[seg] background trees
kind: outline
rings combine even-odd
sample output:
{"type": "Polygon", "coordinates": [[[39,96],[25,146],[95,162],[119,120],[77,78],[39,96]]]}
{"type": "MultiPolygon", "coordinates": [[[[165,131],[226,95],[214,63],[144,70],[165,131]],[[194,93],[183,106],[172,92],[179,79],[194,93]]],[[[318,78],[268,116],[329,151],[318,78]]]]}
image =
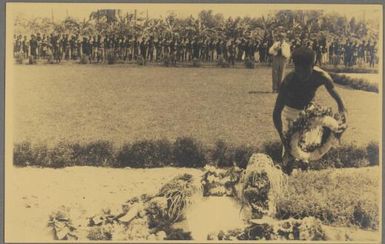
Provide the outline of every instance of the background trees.
{"type": "Polygon", "coordinates": [[[230,38],[251,37],[261,41],[279,31],[285,31],[290,39],[309,39],[325,37],[329,39],[340,37],[344,39],[349,38],[354,40],[371,39],[377,39],[379,31],[378,23],[366,23],[353,17],[349,19],[339,14],[317,10],[281,10],[256,18],[238,16],[225,18],[222,14],[216,13],[212,10],[203,10],[195,17],[191,16],[183,18],[177,17],[176,13],[170,12],[166,17],[150,18],[143,13],[133,12],[127,13],[114,9],[100,9],[90,13],[89,17],[81,20],[69,17],[61,21],[54,21],[49,18],[34,18],[28,19],[19,15],[15,20],[15,33],[27,35],[38,32],[48,34],[53,32],[86,36],[101,34],[112,34],[133,37],[150,36],[159,37],[191,37],[230,38]]]}

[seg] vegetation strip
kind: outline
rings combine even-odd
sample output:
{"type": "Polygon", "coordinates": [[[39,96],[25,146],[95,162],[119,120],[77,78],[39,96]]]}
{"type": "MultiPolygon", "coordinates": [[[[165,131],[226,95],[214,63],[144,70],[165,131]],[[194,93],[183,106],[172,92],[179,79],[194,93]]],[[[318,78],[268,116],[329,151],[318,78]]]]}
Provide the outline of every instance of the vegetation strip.
{"type": "Polygon", "coordinates": [[[378,84],[375,84],[370,82],[365,79],[361,78],[352,78],[345,75],[343,75],[335,73],[330,73],[330,75],[334,81],[335,83],[348,86],[354,89],[361,90],[378,93],[378,84]]]}
{"type": "MultiPolygon", "coordinates": [[[[200,168],[211,162],[219,167],[227,167],[235,165],[241,168],[245,168],[250,157],[254,153],[260,152],[268,154],[276,164],[280,165],[281,152],[282,148],[281,144],[277,141],[265,143],[260,147],[253,147],[246,145],[239,145],[235,146],[220,140],[216,142],[213,146],[204,145],[199,141],[190,137],[181,137],[172,142],[166,139],[156,140],[142,140],[131,143],[126,143],[120,148],[115,148],[112,142],[102,140],[83,144],[75,143],[62,142],[52,147],[45,145],[33,145],[29,142],[24,142],[15,144],[13,154],[13,164],[20,167],[33,166],[55,168],[74,166],[122,167],[145,168],[165,167],[166,166],[200,168]]],[[[355,145],[343,145],[337,148],[332,149],[321,159],[310,163],[310,169],[318,170],[328,168],[337,168],[370,166],[379,164],[379,148],[378,143],[372,142],[365,146],[359,147],[355,145]]]]}

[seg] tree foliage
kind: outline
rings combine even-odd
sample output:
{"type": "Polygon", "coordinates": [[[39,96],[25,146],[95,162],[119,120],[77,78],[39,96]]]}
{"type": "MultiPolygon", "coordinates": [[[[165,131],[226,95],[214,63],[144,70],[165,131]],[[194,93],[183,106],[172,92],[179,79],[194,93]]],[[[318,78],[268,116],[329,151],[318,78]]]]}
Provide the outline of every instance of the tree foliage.
{"type": "Polygon", "coordinates": [[[149,18],[142,13],[123,13],[119,10],[111,9],[102,9],[91,12],[88,19],[79,20],[71,17],[55,22],[48,18],[34,18],[28,19],[21,16],[17,17],[14,22],[16,34],[30,34],[38,32],[48,34],[53,32],[69,34],[86,35],[108,34],[121,35],[132,37],[150,36],[161,37],[182,37],[232,38],[249,37],[260,40],[273,36],[278,31],[285,31],[289,38],[307,39],[320,38],[326,35],[329,39],[337,37],[350,38],[359,40],[365,38],[377,39],[379,31],[378,26],[358,20],[354,17],[349,19],[337,13],[317,10],[282,10],[259,17],[229,17],[225,19],[223,15],[212,10],[202,10],[197,17],[190,16],[183,18],[179,17],[173,12],[162,18],[149,18]]]}

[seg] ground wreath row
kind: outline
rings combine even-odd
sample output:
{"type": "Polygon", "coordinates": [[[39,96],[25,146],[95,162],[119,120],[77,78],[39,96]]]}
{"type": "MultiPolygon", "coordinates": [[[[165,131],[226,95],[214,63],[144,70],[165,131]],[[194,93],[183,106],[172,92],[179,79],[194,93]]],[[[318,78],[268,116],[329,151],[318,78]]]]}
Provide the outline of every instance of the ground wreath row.
{"type": "Polygon", "coordinates": [[[52,232],[53,239],[60,240],[153,240],[191,240],[198,235],[187,228],[175,228],[175,224],[185,222],[189,220],[185,213],[190,208],[203,197],[233,197],[244,207],[246,214],[244,218],[244,224],[235,229],[223,230],[216,233],[203,233],[207,240],[326,240],[327,236],[322,228],[321,222],[313,217],[307,217],[303,219],[289,219],[281,220],[275,219],[275,196],[281,192],[285,186],[284,176],[279,168],[274,165],[272,159],[264,154],[253,154],[249,160],[247,168],[243,170],[237,167],[232,167],[225,170],[210,166],[206,167],[200,179],[195,178],[189,174],[179,175],[161,187],[158,193],[153,196],[146,195],[130,198],[127,202],[123,203],[120,211],[114,212],[108,210],[87,218],[86,222],[79,224],[79,220],[72,221],[70,210],[63,208],[51,214],[47,224],[52,232]]]}

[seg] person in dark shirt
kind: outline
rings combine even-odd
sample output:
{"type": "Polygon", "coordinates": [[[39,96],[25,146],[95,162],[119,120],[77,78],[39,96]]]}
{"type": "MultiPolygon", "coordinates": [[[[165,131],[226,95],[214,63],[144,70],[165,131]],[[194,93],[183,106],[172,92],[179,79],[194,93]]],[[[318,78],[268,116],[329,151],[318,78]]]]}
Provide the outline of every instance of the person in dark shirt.
{"type": "Polygon", "coordinates": [[[246,44],[244,39],[241,39],[239,43],[238,44],[238,50],[237,57],[237,61],[242,61],[245,51],[246,47],[246,44]]]}
{"type": "Polygon", "coordinates": [[[199,59],[200,53],[199,47],[199,43],[197,42],[199,42],[198,38],[194,38],[196,39],[192,42],[192,48],[193,52],[192,55],[193,59],[199,59]]]}
{"type": "Polygon", "coordinates": [[[124,36],[120,36],[119,39],[119,56],[121,60],[125,60],[126,58],[126,53],[125,42],[125,38],[124,36]]]}
{"type": "Polygon", "coordinates": [[[124,39],[124,61],[125,61],[129,60],[130,52],[130,38],[129,36],[125,36],[124,39]]]}
{"type": "Polygon", "coordinates": [[[374,67],[375,63],[376,63],[377,51],[377,42],[374,42],[372,46],[370,46],[370,64],[369,62],[370,67],[374,67]]]}
{"type": "Polygon", "coordinates": [[[251,54],[250,44],[250,40],[246,40],[244,46],[244,54],[245,52],[244,58],[246,59],[250,58],[251,54]]]}
{"type": "Polygon", "coordinates": [[[90,35],[90,37],[89,41],[90,39],[91,51],[91,58],[93,62],[96,61],[97,57],[97,42],[95,34],[92,38],[90,35]]]}
{"type": "Polygon", "coordinates": [[[228,63],[231,64],[233,66],[235,65],[235,61],[236,49],[236,45],[234,39],[232,42],[231,40],[231,44],[228,47],[228,54],[229,52],[228,63]]]}
{"type": "Polygon", "coordinates": [[[351,66],[352,52],[352,44],[349,39],[348,42],[347,40],[344,46],[344,64],[347,68],[347,66],[351,66]]]}
{"type": "Polygon", "coordinates": [[[256,45],[254,41],[252,40],[250,40],[247,49],[248,47],[248,53],[249,53],[248,55],[251,60],[255,60],[256,45]]]}
{"type": "MultiPolygon", "coordinates": [[[[284,171],[289,174],[291,173],[292,167],[289,153],[285,144],[285,134],[295,120],[304,109],[311,103],[315,96],[317,90],[320,86],[324,86],[330,95],[336,102],[340,113],[347,119],[346,109],[342,99],[336,90],[332,79],[327,72],[315,66],[315,53],[310,48],[302,47],[295,50],[293,54],[294,70],[285,76],[277,97],[273,113],[273,121],[276,129],[280,137],[284,147],[284,153],[283,157],[284,171]]],[[[346,129],[346,124],[339,124],[339,131],[342,131],[346,129]]]]}
{"type": "Polygon", "coordinates": [[[31,37],[29,44],[30,46],[30,57],[31,55],[33,59],[36,59],[37,57],[38,49],[37,51],[38,47],[38,43],[36,38],[35,35],[32,34],[31,37]]]}
{"type": "Polygon", "coordinates": [[[53,49],[54,61],[55,59],[56,63],[60,63],[62,58],[61,40],[60,35],[55,35],[52,39],[52,43],[53,49]]]}
{"type": "Polygon", "coordinates": [[[60,46],[61,54],[62,55],[61,60],[65,59],[66,49],[66,39],[64,34],[63,33],[60,37],[60,43],[59,41],[60,46]]]}
{"type": "Polygon", "coordinates": [[[317,46],[316,53],[316,64],[320,65],[321,67],[322,63],[322,51],[324,47],[319,43],[317,46]]]}
{"type": "Polygon", "coordinates": [[[223,57],[222,42],[223,41],[219,40],[215,43],[217,58],[216,56],[217,60],[222,57],[223,57]]]}
{"type": "Polygon", "coordinates": [[[209,50],[208,56],[208,60],[209,62],[213,62],[214,60],[215,44],[215,43],[213,39],[211,39],[210,41],[209,39],[208,46],[208,52],[209,50]]]}
{"type": "Polygon", "coordinates": [[[104,38],[103,42],[104,46],[104,58],[105,60],[108,56],[110,51],[110,40],[109,35],[106,35],[104,38]]]}
{"type": "Polygon", "coordinates": [[[36,57],[39,58],[41,57],[42,50],[41,49],[41,43],[42,39],[40,33],[38,33],[36,34],[37,50],[36,57]]]}
{"type": "Polygon", "coordinates": [[[335,44],[334,51],[335,61],[335,65],[339,65],[342,61],[343,49],[341,42],[341,40],[336,39],[335,44]]]}
{"type": "Polygon", "coordinates": [[[83,56],[84,54],[91,64],[92,58],[91,60],[92,48],[90,41],[90,40],[85,37],[83,37],[82,46],[82,50],[83,56]]]}
{"type": "Polygon", "coordinates": [[[114,34],[110,37],[110,40],[109,45],[110,51],[114,53],[115,52],[115,48],[116,38],[114,34]]]}
{"type": "Polygon", "coordinates": [[[203,40],[202,39],[201,46],[201,60],[203,61],[207,61],[208,49],[208,44],[207,39],[203,40]]]}
{"type": "Polygon", "coordinates": [[[192,57],[192,42],[190,38],[188,38],[186,44],[186,55],[185,60],[187,61],[191,61],[192,57]]]}
{"type": "Polygon", "coordinates": [[[78,55],[77,52],[76,43],[76,39],[75,35],[72,35],[70,41],[70,53],[71,59],[76,59],[78,55]]]}
{"type": "Polygon", "coordinates": [[[104,50],[103,46],[102,37],[101,35],[98,35],[96,40],[95,47],[96,45],[97,57],[97,61],[98,63],[103,62],[103,54],[104,50]]]}
{"type": "Polygon", "coordinates": [[[47,38],[45,34],[42,35],[41,46],[41,51],[42,49],[41,56],[42,58],[46,58],[47,56],[47,48],[48,50],[47,45],[48,47],[47,42],[47,38]]]}
{"type": "Polygon", "coordinates": [[[21,53],[23,49],[22,40],[22,35],[18,35],[16,40],[15,43],[15,48],[14,52],[16,52],[13,54],[21,53]]]}
{"type": "Polygon", "coordinates": [[[22,43],[23,49],[24,58],[28,58],[29,53],[28,52],[29,49],[28,46],[27,36],[24,36],[22,43]]]}
{"type": "Polygon", "coordinates": [[[76,37],[76,44],[77,48],[78,58],[81,58],[82,53],[81,48],[82,50],[81,45],[82,47],[82,42],[79,36],[77,34],[76,37]]]}
{"type": "Polygon", "coordinates": [[[258,48],[259,54],[259,60],[261,63],[265,63],[266,61],[266,56],[267,44],[268,43],[264,42],[260,44],[258,48]]]}
{"type": "Polygon", "coordinates": [[[161,57],[163,58],[167,57],[168,58],[170,54],[169,51],[170,53],[169,48],[169,40],[167,38],[163,38],[162,43],[162,50],[161,57]]]}
{"type": "Polygon", "coordinates": [[[355,65],[358,63],[358,56],[359,46],[357,41],[355,41],[352,47],[352,64],[355,65]]]}
{"type": "Polygon", "coordinates": [[[273,59],[271,55],[269,55],[269,51],[271,47],[272,47],[274,43],[273,38],[272,36],[268,36],[267,38],[266,53],[266,59],[268,64],[271,65],[272,65],[272,63],[273,59]]]}
{"type": "Polygon", "coordinates": [[[365,46],[366,44],[364,39],[361,44],[358,47],[358,63],[360,66],[364,64],[365,58],[365,46]]]}
{"type": "Polygon", "coordinates": [[[42,39],[41,37],[40,48],[41,51],[40,56],[42,58],[46,58],[47,56],[47,38],[44,33],[42,39]]]}
{"type": "Polygon", "coordinates": [[[371,59],[370,55],[371,45],[371,40],[368,40],[368,41],[365,48],[366,59],[366,63],[370,63],[370,57],[371,59]]]}
{"type": "Polygon", "coordinates": [[[329,64],[334,64],[334,42],[330,43],[330,44],[328,48],[329,60],[329,64]]]}
{"type": "Polygon", "coordinates": [[[155,38],[154,41],[155,57],[155,61],[158,61],[156,62],[160,61],[160,60],[161,44],[159,39],[157,38],[155,38]]]}
{"type": "Polygon", "coordinates": [[[133,48],[133,59],[136,60],[139,55],[139,40],[138,42],[137,37],[134,37],[132,48],[133,48]]]}
{"type": "Polygon", "coordinates": [[[145,61],[146,57],[146,42],[144,36],[141,40],[140,45],[139,43],[140,47],[140,54],[143,58],[145,61]]]}
{"type": "Polygon", "coordinates": [[[206,47],[206,40],[204,40],[203,38],[198,41],[198,46],[200,51],[200,55],[199,56],[201,61],[205,61],[206,47]]]}
{"type": "Polygon", "coordinates": [[[172,65],[176,65],[177,50],[179,45],[177,40],[175,39],[177,38],[172,38],[172,39],[169,45],[170,55],[170,60],[172,65]]]}
{"type": "Polygon", "coordinates": [[[186,56],[187,40],[186,38],[183,38],[180,43],[180,54],[179,59],[181,62],[185,62],[186,56]]]}
{"type": "Polygon", "coordinates": [[[227,44],[227,40],[223,39],[221,41],[220,47],[221,45],[221,51],[224,59],[227,60],[228,60],[228,51],[227,44]]]}
{"type": "Polygon", "coordinates": [[[181,59],[182,51],[182,44],[180,39],[178,38],[177,38],[174,45],[175,45],[175,63],[176,61],[180,62],[181,61],[180,57],[181,59]]]}

